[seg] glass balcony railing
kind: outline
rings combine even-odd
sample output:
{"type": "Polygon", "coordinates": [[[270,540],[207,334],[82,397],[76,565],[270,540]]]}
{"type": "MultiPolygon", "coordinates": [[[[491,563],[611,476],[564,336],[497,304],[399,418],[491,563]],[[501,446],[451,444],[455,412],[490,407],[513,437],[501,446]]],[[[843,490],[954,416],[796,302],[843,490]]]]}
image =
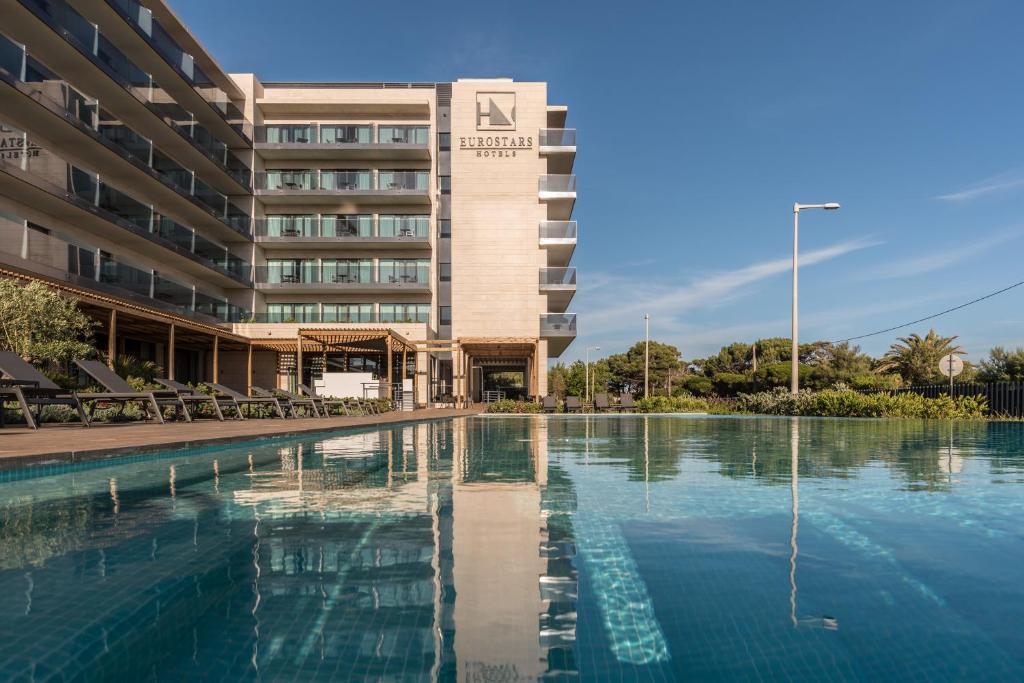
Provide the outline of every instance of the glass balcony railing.
{"type": "Polygon", "coordinates": [[[541,240],[576,240],[577,236],[577,221],[541,221],[539,228],[539,236],[541,240]]]}
{"type": "Polygon", "coordinates": [[[560,175],[542,175],[539,179],[539,192],[543,194],[545,193],[564,194],[576,194],[576,175],[570,175],[562,174],[560,175]]]}
{"type": "Polygon", "coordinates": [[[39,266],[43,274],[52,274],[55,270],[77,278],[76,283],[85,286],[94,281],[97,289],[119,292],[162,304],[187,313],[198,313],[226,322],[238,322],[249,316],[248,311],[229,303],[226,299],[208,294],[156,271],[134,265],[119,257],[64,234],[28,223],[22,218],[0,212],[0,254],[21,258],[39,266]]]}
{"type": "Polygon", "coordinates": [[[576,314],[572,313],[554,314],[556,313],[542,313],[540,316],[540,337],[568,336],[576,336],[577,318],[576,314]]]}
{"type": "Polygon", "coordinates": [[[575,287],[576,283],[576,268],[572,267],[566,268],[541,268],[539,276],[540,285],[551,287],[575,287]]]}
{"type": "Polygon", "coordinates": [[[428,171],[407,171],[381,170],[379,173],[379,189],[384,190],[409,190],[426,192],[428,189],[429,175],[428,171]]]}
{"type": "Polygon", "coordinates": [[[574,148],[576,145],[576,129],[541,129],[539,133],[539,145],[541,148],[548,147],[570,147],[574,148]]]}
{"type": "Polygon", "coordinates": [[[427,284],[429,280],[429,261],[418,259],[380,259],[378,271],[378,282],[390,284],[427,284]]]}
{"type": "Polygon", "coordinates": [[[428,239],[429,231],[429,215],[380,215],[376,228],[372,214],[323,215],[315,214],[287,214],[267,216],[257,220],[255,234],[259,237],[318,238],[332,237],[343,238],[363,238],[428,239]]]}
{"type": "Polygon", "coordinates": [[[301,145],[305,144],[339,145],[352,144],[398,144],[427,146],[429,138],[429,127],[414,125],[383,125],[376,127],[376,134],[372,124],[270,123],[255,127],[255,139],[256,143],[301,145]]]}
{"type": "MultiPolygon", "coordinates": [[[[151,76],[132,61],[99,31],[98,27],[86,19],[63,0],[18,0],[36,14],[54,30],[107,71],[125,89],[165,119],[169,125],[190,140],[228,173],[246,187],[250,186],[249,170],[239,158],[228,150],[227,146],[206,130],[194,122],[194,117],[155,82],[151,76]]],[[[244,121],[236,126],[236,130],[250,128],[247,138],[251,137],[251,124],[244,121]]],[[[231,115],[222,113],[227,119],[231,115]]],[[[233,104],[226,108],[229,112],[233,104]]]]}
{"type": "Polygon", "coordinates": [[[182,49],[175,40],[152,14],[150,10],[134,0],[107,0],[108,4],[117,10],[127,22],[137,28],[154,50],[188,82],[191,86],[227,123],[248,140],[252,139],[252,125],[231,101],[226,93],[214,83],[196,63],[193,56],[182,49]]]}
{"type": "Polygon", "coordinates": [[[111,222],[137,233],[152,234],[201,259],[210,267],[247,283],[250,281],[249,264],[230,253],[226,246],[216,243],[154,210],[152,206],[144,203],[102,180],[97,174],[75,166],[46,150],[30,144],[25,140],[24,148],[36,147],[39,154],[23,157],[21,168],[49,184],[61,183],[55,190],[73,197],[99,210],[99,214],[111,222]]]}
{"type": "Polygon", "coordinates": [[[256,174],[256,189],[271,191],[312,191],[316,190],[331,191],[370,191],[377,189],[384,191],[410,191],[424,192],[428,191],[429,171],[400,171],[382,170],[378,172],[376,185],[373,170],[320,170],[298,169],[296,170],[269,170],[256,174]]]}
{"type": "Polygon", "coordinates": [[[256,267],[256,282],[262,284],[359,284],[372,283],[392,285],[427,285],[429,281],[429,260],[401,259],[381,260],[375,272],[372,261],[368,259],[326,259],[321,261],[309,260],[273,260],[264,265],[256,267]]]}

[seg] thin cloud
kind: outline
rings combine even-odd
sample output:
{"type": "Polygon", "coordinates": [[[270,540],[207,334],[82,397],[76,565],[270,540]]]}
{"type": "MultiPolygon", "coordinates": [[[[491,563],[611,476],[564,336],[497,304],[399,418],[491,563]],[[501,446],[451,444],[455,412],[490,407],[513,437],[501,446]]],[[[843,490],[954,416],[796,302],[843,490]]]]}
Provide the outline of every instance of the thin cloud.
{"type": "Polygon", "coordinates": [[[863,279],[891,279],[916,276],[946,268],[979,255],[1020,236],[1022,232],[1018,231],[994,235],[984,239],[963,244],[952,248],[934,251],[915,258],[898,260],[878,267],[864,274],[863,279]]]}
{"type": "MultiPolygon", "coordinates": [[[[588,335],[612,332],[622,328],[624,319],[634,319],[639,311],[659,315],[663,319],[697,307],[712,308],[733,300],[748,286],[789,271],[792,263],[789,256],[752,264],[735,270],[721,272],[694,280],[684,286],[674,287],[648,283],[643,280],[603,274],[597,276],[604,285],[590,289],[587,293],[604,292],[622,302],[618,305],[605,306],[584,315],[583,320],[588,335]]],[[[801,266],[810,266],[837,258],[847,254],[881,244],[878,240],[858,239],[802,253],[801,266]]]]}
{"type": "Polygon", "coordinates": [[[967,202],[983,196],[1024,187],[1024,171],[1017,170],[1005,173],[982,180],[956,192],[937,196],[938,200],[953,202],[967,202]]]}

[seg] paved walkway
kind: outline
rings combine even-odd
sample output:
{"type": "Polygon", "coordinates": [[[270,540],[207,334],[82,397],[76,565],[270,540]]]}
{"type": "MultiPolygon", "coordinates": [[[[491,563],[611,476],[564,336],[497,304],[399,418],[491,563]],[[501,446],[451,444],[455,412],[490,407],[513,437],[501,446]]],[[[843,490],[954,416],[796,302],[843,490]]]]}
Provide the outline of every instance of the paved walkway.
{"type": "Polygon", "coordinates": [[[193,422],[95,424],[87,429],[77,424],[47,424],[36,431],[21,426],[0,428],[0,470],[46,460],[85,460],[126,454],[214,444],[246,441],[263,437],[277,437],[353,427],[371,426],[472,415],[482,412],[480,408],[463,409],[427,409],[408,412],[393,412],[375,416],[285,419],[213,420],[197,420],[193,422]]]}

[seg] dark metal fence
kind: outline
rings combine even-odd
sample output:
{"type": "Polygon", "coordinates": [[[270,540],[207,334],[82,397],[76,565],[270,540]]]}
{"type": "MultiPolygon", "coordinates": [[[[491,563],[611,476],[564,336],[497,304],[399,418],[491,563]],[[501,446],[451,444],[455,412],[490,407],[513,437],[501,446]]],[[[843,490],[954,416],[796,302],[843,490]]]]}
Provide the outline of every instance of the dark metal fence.
{"type": "MultiPolygon", "coordinates": [[[[980,395],[986,397],[990,415],[1003,417],[1024,418],[1024,380],[1004,382],[980,383],[976,382],[953,383],[953,397],[980,395]]],[[[915,393],[931,399],[950,394],[950,386],[947,382],[938,384],[918,385],[889,390],[865,390],[865,393],[878,393],[884,391],[890,393],[915,393]]]]}

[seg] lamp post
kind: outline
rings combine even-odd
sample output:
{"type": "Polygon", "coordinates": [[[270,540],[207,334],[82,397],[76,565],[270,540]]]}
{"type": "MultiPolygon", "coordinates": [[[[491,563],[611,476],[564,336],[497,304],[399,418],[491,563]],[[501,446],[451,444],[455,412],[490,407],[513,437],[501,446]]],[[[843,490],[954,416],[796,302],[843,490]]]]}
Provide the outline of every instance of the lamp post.
{"type": "Polygon", "coordinates": [[[590,400],[590,383],[589,360],[589,351],[599,351],[601,347],[597,346],[586,347],[585,352],[585,387],[586,385],[585,394],[585,399],[588,403],[590,400]]]}
{"type": "Polygon", "coordinates": [[[649,323],[650,315],[645,313],[644,317],[645,323],[645,349],[644,392],[644,399],[648,398],[649,390],[649,323]]]}
{"type": "Polygon", "coordinates": [[[812,209],[836,210],[840,208],[840,203],[808,204],[794,203],[793,208],[794,219],[793,234],[792,299],[791,362],[791,393],[795,395],[799,392],[798,331],[798,236],[799,216],[800,210],[812,209]]]}

